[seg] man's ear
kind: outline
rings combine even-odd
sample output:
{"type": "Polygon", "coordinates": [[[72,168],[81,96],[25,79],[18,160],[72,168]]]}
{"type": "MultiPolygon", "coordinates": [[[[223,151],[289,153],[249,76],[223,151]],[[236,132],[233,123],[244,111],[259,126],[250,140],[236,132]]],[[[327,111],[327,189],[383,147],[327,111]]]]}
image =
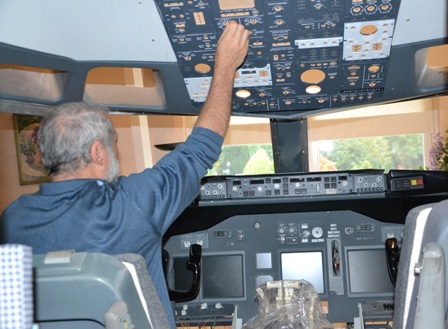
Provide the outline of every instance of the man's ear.
{"type": "Polygon", "coordinates": [[[93,143],[91,147],[91,156],[92,160],[95,164],[102,165],[104,164],[105,154],[106,151],[103,145],[100,141],[97,141],[93,143]]]}

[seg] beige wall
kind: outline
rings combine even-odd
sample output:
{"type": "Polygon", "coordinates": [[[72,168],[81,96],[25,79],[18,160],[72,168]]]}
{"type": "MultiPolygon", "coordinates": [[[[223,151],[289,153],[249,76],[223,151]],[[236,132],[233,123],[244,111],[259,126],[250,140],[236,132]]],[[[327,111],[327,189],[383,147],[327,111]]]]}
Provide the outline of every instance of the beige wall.
{"type": "Polygon", "coordinates": [[[234,125],[230,127],[225,139],[224,144],[227,145],[231,145],[259,143],[271,143],[271,136],[270,129],[266,129],[266,124],[249,124],[247,125],[234,125]]]}
{"type": "Polygon", "coordinates": [[[438,117],[436,129],[441,132],[445,132],[448,128],[448,96],[444,97],[438,97],[433,99],[433,106],[434,108],[437,112],[438,117]]]}
{"type": "Polygon", "coordinates": [[[118,135],[118,144],[117,142],[119,160],[120,164],[120,175],[128,175],[136,171],[136,163],[133,148],[134,143],[133,138],[131,131],[131,117],[122,115],[113,115],[112,120],[118,135]]]}
{"type": "Polygon", "coordinates": [[[411,131],[415,133],[438,131],[434,124],[438,114],[433,109],[433,99],[421,100],[370,107],[364,110],[343,112],[332,115],[312,118],[308,120],[309,132],[309,139],[313,141],[347,138],[371,137],[378,135],[378,131],[381,130],[383,135],[394,135],[409,134],[411,131]],[[401,110],[407,111],[405,117],[401,110]]]}
{"type": "Polygon", "coordinates": [[[157,148],[153,145],[159,145],[177,143],[181,143],[185,141],[192,129],[196,120],[196,117],[179,116],[147,116],[149,133],[153,158],[153,163],[155,163],[170,151],[164,151],[157,148]]]}

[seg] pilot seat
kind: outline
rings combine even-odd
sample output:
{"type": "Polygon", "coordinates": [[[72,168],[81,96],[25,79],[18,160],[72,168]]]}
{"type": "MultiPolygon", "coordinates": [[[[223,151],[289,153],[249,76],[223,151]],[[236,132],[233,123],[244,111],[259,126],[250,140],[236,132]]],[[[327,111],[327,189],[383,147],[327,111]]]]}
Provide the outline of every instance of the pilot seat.
{"type": "Polygon", "coordinates": [[[50,253],[46,255],[34,255],[33,259],[35,274],[35,320],[39,325],[39,329],[70,328],[94,329],[99,328],[117,329],[148,328],[159,329],[169,328],[167,317],[147,271],[145,262],[142,256],[134,254],[126,254],[114,256],[98,253],[92,253],[65,251],[50,253]]]}
{"type": "Polygon", "coordinates": [[[421,329],[425,328],[440,329],[447,328],[446,310],[447,306],[446,276],[448,272],[445,256],[448,252],[448,200],[429,204],[414,208],[407,215],[400,256],[395,294],[395,309],[393,323],[393,329],[421,329]]]}

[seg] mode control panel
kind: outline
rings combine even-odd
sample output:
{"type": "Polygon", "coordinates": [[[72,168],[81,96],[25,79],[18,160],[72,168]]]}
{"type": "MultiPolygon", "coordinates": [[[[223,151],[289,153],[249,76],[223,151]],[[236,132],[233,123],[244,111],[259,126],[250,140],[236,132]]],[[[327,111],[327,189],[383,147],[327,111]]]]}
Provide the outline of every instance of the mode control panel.
{"type": "Polygon", "coordinates": [[[341,172],[328,172],[304,174],[253,176],[207,177],[202,182],[200,200],[234,199],[261,198],[296,197],[317,196],[344,195],[366,193],[384,193],[386,190],[385,176],[382,172],[376,171],[371,171],[363,173],[341,172]]]}

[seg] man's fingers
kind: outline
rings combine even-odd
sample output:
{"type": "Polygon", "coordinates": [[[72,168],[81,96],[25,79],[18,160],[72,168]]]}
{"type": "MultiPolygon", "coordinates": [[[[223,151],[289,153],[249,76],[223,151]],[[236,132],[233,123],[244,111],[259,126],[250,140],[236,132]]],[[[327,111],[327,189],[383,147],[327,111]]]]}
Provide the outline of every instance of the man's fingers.
{"type": "Polygon", "coordinates": [[[214,64],[220,65],[222,67],[236,68],[241,65],[244,59],[247,54],[249,47],[249,38],[250,32],[242,25],[233,20],[229,21],[222,34],[218,42],[218,46],[216,50],[216,57],[219,63],[214,64]]]}
{"type": "Polygon", "coordinates": [[[227,35],[227,33],[229,37],[235,37],[239,32],[239,30],[244,29],[244,26],[243,26],[235,21],[234,22],[233,20],[228,22],[221,36],[221,38],[227,35]]]}
{"type": "Polygon", "coordinates": [[[249,37],[251,33],[249,30],[244,29],[243,35],[242,37],[244,41],[248,44],[249,44],[249,37]]]}
{"type": "Polygon", "coordinates": [[[232,20],[233,21],[228,22],[228,23],[221,36],[221,39],[228,38],[230,39],[233,38],[241,42],[247,43],[250,33],[242,24],[238,24],[237,22],[232,20]]]}
{"type": "Polygon", "coordinates": [[[227,24],[222,33],[220,39],[221,37],[221,39],[225,37],[229,30],[229,25],[231,24],[227,24]]]}

